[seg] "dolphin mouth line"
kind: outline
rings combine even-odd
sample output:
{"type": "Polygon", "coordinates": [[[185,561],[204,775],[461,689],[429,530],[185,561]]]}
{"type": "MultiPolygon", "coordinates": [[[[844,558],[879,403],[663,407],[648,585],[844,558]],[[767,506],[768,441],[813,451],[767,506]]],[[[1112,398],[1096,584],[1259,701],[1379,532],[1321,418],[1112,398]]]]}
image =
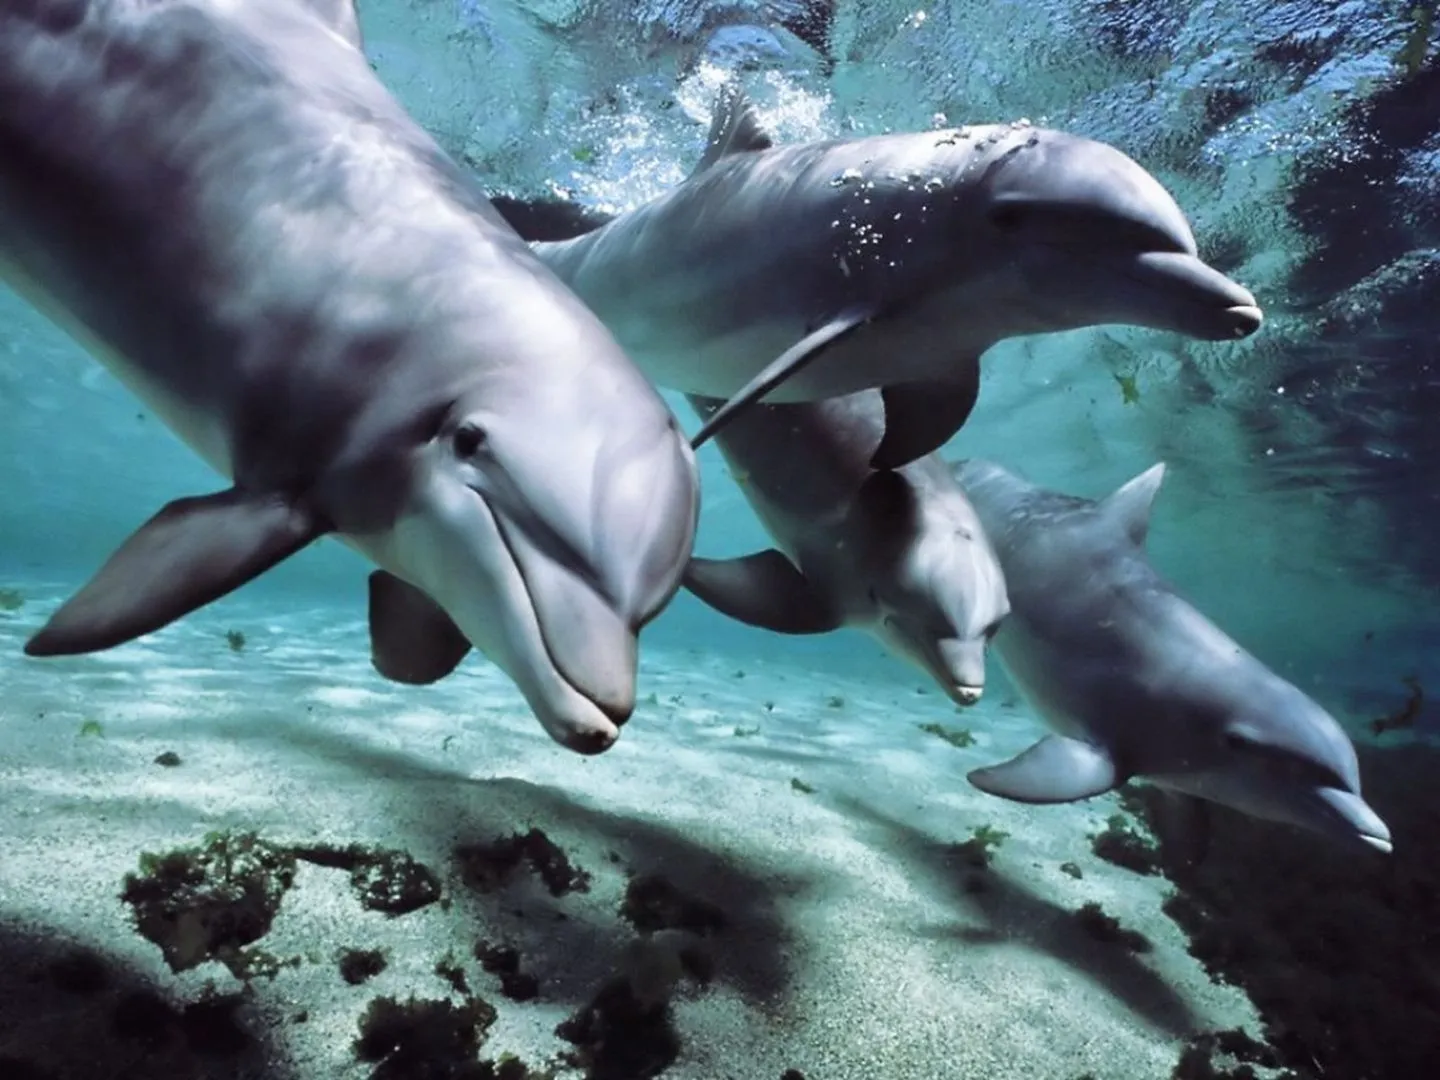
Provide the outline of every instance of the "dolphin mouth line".
{"type": "MultiPolygon", "coordinates": [[[[528,606],[530,621],[540,642],[551,672],[557,680],[590,705],[610,724],[617,729],[625,721],[616,719],[605,708],[571,680],[557,660],[547,635],[529,582],[508,533],[507,523],[501,514],[495,512],[487,503],[486,508],[495,520],[498,532],[512,566],[523,585],[528,606]]],[[[485,498],[475,493],[483,504],[485,498]]]]}

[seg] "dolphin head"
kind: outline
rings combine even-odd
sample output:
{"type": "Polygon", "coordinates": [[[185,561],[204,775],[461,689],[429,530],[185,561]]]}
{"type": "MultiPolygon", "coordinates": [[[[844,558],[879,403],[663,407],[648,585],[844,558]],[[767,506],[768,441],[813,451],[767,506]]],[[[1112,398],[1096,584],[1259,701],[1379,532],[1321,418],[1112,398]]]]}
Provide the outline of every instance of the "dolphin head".
{"type": "Polygon", "coordinates": [[[1237,684],[1196,702],[1204,721],[1186,726],[1194,742],[1186,748],[1184,769],[1154,779],[1165,786],[1229,806],[1254,817],[1293,825],[1337,841],[1389,853],[1392,849],[1390,829],[1362,797],[1358,764],[1353,744],[1333,716],[1303,692],[1242,653],[1242,664],[1233,671],[1237,684]]]}
{"type": "Polygon", "coordinates": [[[944,476],[931,477],[918,492],[914,486],[928,462],[901,472],[876,472],[867,479],[859,499],[873,528],[864,531],[863,570],[870,601],[877,610],[876,634],[893,651],[928,672],[956,704],[973,706],[984,693],[986,647],[1010,609],[1003,574],[991,544],[964,494],[944,476]]]}
{"type": "Polygon", "coordinates": [[[1179,332],[1204,341],[1246,338],[1260,327],[1263,317],[1252,293],[1201,261],[1187,220],[1168,191],[1138,163],[1110,145],[1059,131],[1021,128],[1001,139],[970,196],[959,196],[967,243],[974,244],[984,236],[998,272],[1005,275],[1016,295],[1008,304],[1003,294],[994,299],[1029,323],[1020,332],[1058,331],[1111,322],[1179,332]]]}
{"type": "Polygon", "coordinates": [[[674,597],[690,554],[698,518],[698,477],[693,453],[669,410],[638,374],[597,365],[523,387],[492,379],[443,404],[408,459],[407,502],[389,531],[363,548],[383,566],[432,597],[472,644],[512,677],[549,735],[579,753],[597,753],[611,746],[635,706],[638,632],[674,597]]]}

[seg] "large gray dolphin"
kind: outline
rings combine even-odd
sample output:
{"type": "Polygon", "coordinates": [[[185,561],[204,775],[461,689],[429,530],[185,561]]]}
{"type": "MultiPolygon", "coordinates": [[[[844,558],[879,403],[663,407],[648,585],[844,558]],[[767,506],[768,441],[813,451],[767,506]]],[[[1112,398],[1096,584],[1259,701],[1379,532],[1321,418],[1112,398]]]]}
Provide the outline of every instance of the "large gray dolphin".
{"type": "MultiPolygon", "coordinates": [[[[874,471],[868,463],[884,432],[884,406],[879,392],[871,390],[821,402],[753,406],[717,435],[716,441],[745,496],[778,547],[735,560],[692,559],[684,585],[707,604],[740,621],[784,633],[820,633],[848,625],[871,632],[894,653],[927,671],[958,705],[975,704],[984,689],[985,647],[1009,610],[1003,573],[973,508],[941,459],[932,454],[897,470],[874,471]]],[[[720,407],[720,400],[691,396],[689,400],[703,419],[720,407]]]]}
{"type": "Polygon", "coordinates": [[[1217,341],[1245,337],[1260,327],[1261,313],[1252,294],[1200,260],[1187,219],[1162,185],[1132,159],[1105,143],[1018,123],[775,147],[733,83],[720,94],[705,155],[692,176],[669,192],[582,237],[534,245],[543,259],[606,323],[642,370],[662,387],[729,400],[697,434],[697,446],[752,400],[793,403],[883,387],[886,428],[871,460],[876,467],[896,467],[937,449],[961,426],[975,404],[980,354],[1003,338],[1111,323],[1133,324],[1217,341]]]}
{"type": "Polygon", "coordinates": [[[1390,851],[1390,830],[1362,797],[1355,748],[1334,718],[1308,696],[1270,670],[1179,596],[1151,567],[1144,552],[1152,504],[1165,470],[1157,464],[1098,503],[1042,490],[989,461],[971,460],[953,467],[1000,556],[1013,609],[994,640],[994,652],[1021,691],[1054,732],[1009,762],[972,771],[968,779],[985,792],[1028,803],[1053,803],[1092,798],[1139,776],[1181,796],[1182,805],[1199,812],[1207,799],[1259,818],[1292,824],[1340,840],[1390,851]]]}
{"type": "Polygon", "coordinates": [[[103,649],[157,629],[236,588],[324,534],[334,534],[383,568],[371,578],[370,613],[375,666],[400,682],[432,682],[454,669],[472,644],[508,672],[552,737],[580,752],[606,749],[634,707],[637,634],[678,589],[698,518],[695,459],[663,401],[600,323],[531,253],[470,180],[384,89],[365,61],[350,0],[20,0],[0,6],[0,276],[64,326],[233,487],[172,503],[141,527],[25,647],[35,657],[103,649]]]}

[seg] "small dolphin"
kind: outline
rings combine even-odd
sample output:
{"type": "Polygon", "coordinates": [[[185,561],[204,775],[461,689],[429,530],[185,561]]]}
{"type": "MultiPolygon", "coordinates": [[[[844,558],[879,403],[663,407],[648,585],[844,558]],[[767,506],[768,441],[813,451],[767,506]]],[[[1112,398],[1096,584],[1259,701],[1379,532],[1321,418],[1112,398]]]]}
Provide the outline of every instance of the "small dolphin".
{"type": "Polygon", "coordinates": [[[1263,665],[1179,596],[1150,566],[1144,552],[1152,505],[1165,469],[1159,463],[1098,503],[1042,490],[989,461],[969,460],[953,467],[994,544],[1007,580],[1013,610],[993,642],[997,657],[1027,699],[1055,732],[1010,761],[970,772],[970,782],[987,793],[1034,804],[1089,799],[1139,776],[1182,797],[1193,823],[1203,827],[1203,799],[1264,819],[1288,823],[1340,840],[1391,851],[1390,830],[1362,798],[1356,751],[1337,721],[1307,695],[1263,665]]]}
{"type": "Polygon", "coordinates": [[[1239,339],[1256,332],[1263,318],[1252,294],[1200,260],[1189,224],[1168,191],[1136,162],[1108,144],[1020,123],[774,147],[740,92],[729,83],[719,98],[705,154],[692,176],[675,189],[581,237],[533,245],[542,258],[603,319],[642,370],[662,387],[729,400],[694,438],[697,447],[749,402],[816,400],[883,387],[886,427],[870,463],[892,469],[940,448],[966,420],[976,400],[979,355],[1003,338],[1111,323],[1133,324],[1211,340],[1239,339]]]}
{"type": "MultiPolygon", "coordinates": [[[[928,672],[958,705],[973,705],[983,693],[986,645],[1009,610],[1004,576],[975,512],[943,462],[932,454],[896,471],[873,471],[868,463],[884,431],[884,406],[879,392],[871,390],[821,402],[755,406],[718,434],[717,443],[756,514],[779,547],[730,561],[692,558],[683,583],[704,602],[739,621],[784,633],[820,633],[848,625],[869,631],[892,651],[928,672]]],[[[691,396],[689,400],[703,419],[720,407],[719,400],[691,396]]]]}
{"type": "Polygon", "coordinates": [[[373,661],[382,674],[405,683],[433,682],[453,670],[473,645],[506,670],[554,739],[584,753],[608,748],[635,704],[637,633],[678,590],[698,519],[698,481],[693,455],[664,402],[600,323],[531,253],[465,174],[392,98],[368,67],[350,0],[30,0],[0,7],[0,277],[68,330],[234,487],[172,503],[141,527],[25,646],[31,656],[94,652],[144,635],[229,592],[329,532],[382,567],[369,582],[373,661]]]}

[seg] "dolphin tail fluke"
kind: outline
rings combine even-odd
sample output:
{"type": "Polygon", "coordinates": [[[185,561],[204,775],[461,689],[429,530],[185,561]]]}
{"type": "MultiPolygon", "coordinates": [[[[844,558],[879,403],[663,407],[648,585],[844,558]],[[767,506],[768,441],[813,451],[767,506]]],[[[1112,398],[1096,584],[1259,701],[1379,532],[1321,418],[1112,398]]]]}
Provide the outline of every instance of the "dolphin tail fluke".
{"type": "Polygon", "coordinates": [[[838,629],[842,624],[840,617],[797,568],[779,551],[771,549],[741,558],[725,560],[691,558],[685,574],[684,586],[705,603],[721,613],[745,624],[786,634],[818,634],[838,629]]]}
{"type": "Polygon", "coordinates": [[[885,432],[871,458],[871,467],[877,469],[898,469],[944,446],[967,421],[978,399],[980,375],[978,359],[972,359],[959,366],[955,380],[900,383],[882,387],[885,416],[885,432]]]}
{"type": "Polygon", "coordinates": [[[1019,802],[1033,804],[1048,804],[1078,801],[1106,793],[1125,781],[1109,754],[1102,748],[1090,743],[1057,735],[1048,735],[1008,762],[971,771],[967,777],[974,786],[985,793],[1019,802]]]}
{"type": "Polygon", "coordinates": [[[831,342],[867,322],[875,314],[870,306],[857,306],[845,310],[797,342],[764,368],[722,406],[712,414],[692,440],[692,448],[696,449],[730,423],[746,408],[760,401],[763,397],[788,379],[794,376],[816,359],[831,342]]]}
{"type": "Polygon", "coordinates": [[[26,643],[25,652],[32,656],[74,655],[114,647],[161,628],[245,584],[330,530],[314,515],[272,493],[253,493],[234,488],[225,492],[173,501],[132,534],[82,589],[59,608],[41,630],[26,643]]]}
{"type": "Polygon", "coordinates": [[[412,685],[429,685],[452,673],[471,649],[471,644],[445,611],[426,594],[395,576],[383,571],[375,571],[369,577],[368,614],[373,666],[384,677],[392,681],[412,685]]]}

